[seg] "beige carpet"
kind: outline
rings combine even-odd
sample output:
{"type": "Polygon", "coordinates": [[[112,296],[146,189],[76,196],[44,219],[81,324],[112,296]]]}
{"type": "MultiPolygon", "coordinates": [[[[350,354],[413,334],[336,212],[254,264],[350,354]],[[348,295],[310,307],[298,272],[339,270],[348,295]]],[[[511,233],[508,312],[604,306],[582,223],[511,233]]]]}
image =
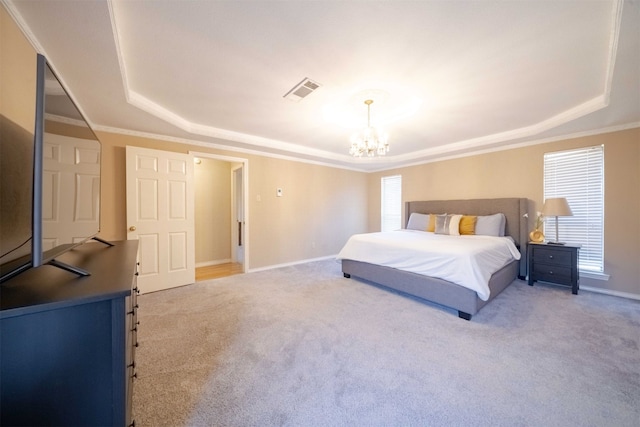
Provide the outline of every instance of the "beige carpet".
{"type": "Polygon", "coordinates": [[[422,302],[352,279],[344,279],[336,261],[325,261],[220,279],[141,296],[137,378],[134,388],[134,415],[137,426],[408,426],[412,425],[561,426],[640,426],[640,302],[584,292],[574,297],[568,289],[541,284],[531,287],[517,280],[469,322],[459,319],[454,311],[422,302]]]}

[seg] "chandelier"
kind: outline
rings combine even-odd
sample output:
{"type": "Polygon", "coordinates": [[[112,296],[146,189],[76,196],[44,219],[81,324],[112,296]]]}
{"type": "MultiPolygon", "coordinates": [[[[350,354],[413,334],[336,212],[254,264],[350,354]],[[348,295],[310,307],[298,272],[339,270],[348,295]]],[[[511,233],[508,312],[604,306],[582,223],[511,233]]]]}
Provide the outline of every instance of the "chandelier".
{"type": "Polygon", "coordinates": [[[387,139],[387,134],[381,132],[375,128],[371,127],[370,120],[370,107],[374,100],[368,99],[363,102],[367,105],[367,127],[361,131],[351,136],[351,147],[349,153],[355,157],[362,157],[366,155],[367,157],[384,156],[389,150],[389,145],[387,139]]]}

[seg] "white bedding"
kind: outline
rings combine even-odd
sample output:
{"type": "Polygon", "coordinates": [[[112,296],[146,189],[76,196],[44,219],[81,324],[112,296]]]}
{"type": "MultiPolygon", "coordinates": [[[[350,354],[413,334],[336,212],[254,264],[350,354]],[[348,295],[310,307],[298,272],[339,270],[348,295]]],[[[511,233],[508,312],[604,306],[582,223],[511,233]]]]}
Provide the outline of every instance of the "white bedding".
{"type": "Polygon", "coordinates": [[[453,236],[413,230],[397,230],[399,231],[360,234],[351,236],[337,257],[338,260],[345,259],[381,265],[449,281],[476,291],[480,299],[487,302],[490,292],[488,284],[491,275],[512,261],[520,259],[520,254],[511,237],[498,237],[473,235],[453,236]]]}

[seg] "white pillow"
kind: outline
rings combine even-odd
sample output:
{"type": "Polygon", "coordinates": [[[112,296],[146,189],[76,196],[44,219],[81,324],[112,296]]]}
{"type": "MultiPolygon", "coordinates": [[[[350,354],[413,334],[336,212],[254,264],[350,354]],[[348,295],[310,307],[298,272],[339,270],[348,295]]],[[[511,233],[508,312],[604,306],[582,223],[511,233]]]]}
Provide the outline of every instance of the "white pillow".
{"type": "Polygon", "coordinates": [[[496,214],[484,216],[478,216],[476,224],[475,233],[477,235],[483,235],[494,236],[499,237],[504,236],[505,231],[506,219],[503,213],[496,214]]]}
{"type": "Polygon", "coordinates": [[[416,213],[411,213],[406,229],[413,230],[426,231],[428,226],[429,220],[430,215],[426,214],[416,213]]]}

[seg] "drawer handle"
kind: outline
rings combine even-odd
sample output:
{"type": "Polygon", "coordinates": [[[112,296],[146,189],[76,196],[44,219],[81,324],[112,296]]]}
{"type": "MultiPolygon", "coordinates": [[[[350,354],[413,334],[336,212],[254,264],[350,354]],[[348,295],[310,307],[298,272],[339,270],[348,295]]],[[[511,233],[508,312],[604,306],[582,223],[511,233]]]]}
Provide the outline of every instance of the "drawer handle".
{"type": "Polygon", "coordinates": [[[554,258],[553,255],[549,255],[549,259],[553,259],[554,258]]]}
{"type": "Polygon", "coordinates": [[[553,271],[549,271],[549,274],[552,275],[553,275],[553,271]]]}

